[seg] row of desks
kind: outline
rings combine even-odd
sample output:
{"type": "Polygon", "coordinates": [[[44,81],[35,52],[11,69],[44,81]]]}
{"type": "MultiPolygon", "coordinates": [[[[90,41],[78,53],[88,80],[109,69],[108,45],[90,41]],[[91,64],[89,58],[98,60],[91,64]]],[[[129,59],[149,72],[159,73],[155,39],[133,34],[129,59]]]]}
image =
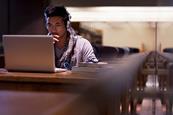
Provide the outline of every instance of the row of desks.
{"type": "Polygon", "coordinates": [[[64,115],[111,115],[120,114],[120,102],[122,94],[128,90],[133,84],[136,78],[138,69],[142,63],[146,55],[147,54],[140,54],[123,58],[118,60],[123,63],[117,63],[111,64],[112,68],[108,67],[103,68],[98,72],[73,72],[69,71],[58,73],[43,73],[11,72],[7,72],[2,69],[0,71],[0,109],[0,114],[7,115],[23,115],[21,114],[30,115],[64,115]]]}

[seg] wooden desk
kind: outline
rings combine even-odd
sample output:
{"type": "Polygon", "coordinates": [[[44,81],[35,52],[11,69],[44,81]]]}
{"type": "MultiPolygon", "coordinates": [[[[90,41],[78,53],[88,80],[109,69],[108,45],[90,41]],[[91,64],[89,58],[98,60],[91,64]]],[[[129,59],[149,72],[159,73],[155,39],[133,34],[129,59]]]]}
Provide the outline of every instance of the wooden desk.
{"type": "Polygon", "coordinates": [[[37,73],[15,72],[1,72],[0,75],[0,114],[3,115],[86,115],[88,112],[88,115],[100,115],[96,112],[97,110],[96,105],[92,104],[91,100],[85,99],[85,97],[83,93],[89,88],[92,83],[96,81],[96,80],[93,75],[91,75],[83,73],[72,73],[69,71],[65,72],[57,73],[37,73]]]}
{"type": "Polygon", "coordinates": [[[121,95],[126,95],[130,88],[132,88],[138,74],[139,68],[145,58],[144,54],[140,55],[134,55],[130,56],[120,63],[114,63],[111,69],[107,68],[97,73],[78,72],[76,73],[69,72],[55,73],[36,73],[8,72],[10,73],[2,72],[0,74],[0,108],[4,106],[4,109],[0,110],[0,114],[7,115],[18,115],[23,114],[27,115],[26,110],[28,113],[28,115],[42,115],[43,109],[45,112],[52,111],[51,114],[43,114],[44,115],[105,115],[120,115],[121,95]],[[54,104],[53,108],[55,108],[53,111],[50,106],[44,108],[43,105],[47,105],[46,102],[54,104]],[[8,109],[10,105],[11,110],[10,114],[3,114],[3,113],[7,107],[8,109]],[[61,106],[62,103],[58,104],[63,100],[67,104],[61,106]],[[7,97],[13,101],[12,106],[7,97]],[[30,96],[26,99],[25,93],[30,96]],[[18,107],[18,102],[22,105],[18,107]],[[3,101],[4,97],[6,99],[4,103],[3,101]],[[46,100],[44,98],[46,92],[46,100]],[[35,110],[39,107],[39,111],[35,110]],[[55,97],[52,97],[52,92],[55,97]],[[13,113],[18,110],[16,114],[13,113]],[[35,102],[32,102],[32,98],[35,102]],[[27,105],[30,105],[28,109],[27,105]],[[24,110],[19,110],[21,108],[24,110]],[[51,100],[50,102],[47,100],[51,100]],[[3,102],[1,105],[1,101],[3,102]],[[29,110],[32,112],[28,112],[29,110]]]}
{"type": "Polygon", "coordinates": [[[31,91],[43,91],[58,92],[62,90],[63,91],[70,91],[74,92],[78,91],[82,91],[87,87],[93,83],[95,80],[96,82],[96,78],[93,74],[81,73],[73,73],[69,71],[65,72],[55,73],[40,73],[14,72],[0,72],[0,90],[12,90],[31,91]]]}
{"type": "Polygon", "coordinates": [[[112,95],[110,91],[105,91],[108,89],[103,89],[104,85],[102,84],[97,86],[96,84],[100,81],[98,77],[102,77],[94,74],[95,73],[74,73],[67,71],[68,72],[56,73],[36,73],[14,72],[0,72],[0,109],[0,114],[7,115],[18,115],[22,114],[29,115],[57,115],[97,115],[113,115],[120,112],[119,110],[120,98],[120,93],[115,91],[117,95],[112,95]]]}

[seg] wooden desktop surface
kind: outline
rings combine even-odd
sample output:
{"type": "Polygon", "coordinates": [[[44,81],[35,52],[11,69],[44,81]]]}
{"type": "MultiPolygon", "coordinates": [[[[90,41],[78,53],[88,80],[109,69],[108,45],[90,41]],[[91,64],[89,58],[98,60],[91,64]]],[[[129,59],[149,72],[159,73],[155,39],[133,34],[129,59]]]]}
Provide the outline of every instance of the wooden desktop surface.
{"type": "Polygon", "coordinates": [[[96,81],[96,77],[94,74],[84,73],[73,73],[70,71],[55,73],[44,73],[20,72],[9,72],[5,71],[2,69],[0,69],[0,90],[10,90],[35,91],[45,91],[58,92],[62,90],[63,91],[67,90],[68,91],[81,91],[83,90],[91,84],[96,81]]]}
{"type": "MultiPolygon", "coordinates": [[[[0,71],[0,98],[1,96],[0,102],[4,102],[0,106],[3,109],[0,109],[0,114],[9,115],[20,115],[24,114],[29,115],[33,114],[34,115],[42,114],[47,115],[67,115],[69,114],[74,115],[78,114],[79,115],[86,115],[88,112],[88,115],[106,115],[108,110],[111,113],[109,115],[113,115],[115,110],[116,109],[110,110],[108,109],[107,104],[114,106],[112,99],[104,92],[100,91],[98,87],[93,87],[97,81],[99,76],[93,73],[81,72],[73,72],[69,71],[57,73],[42,73],[16,72],[12,72],[0,71]],[[8,111],[5,109],[8,108],[8,111]]],[[[119,108],[119,104],[117,104],[117,108],[119,108]]],[[[113,99],[117,99],[117,97],[113,99]]]]}
{"type": "Polygon", "coordinates": [[[67,72],[51,73],[40,73],[32,72],[34,73],[30,72],[3,72],[1,73],[0,71],[0,81],[14,81],[31,82],[40,82],[61,83],[69,83],[67,82],[73,83],[77,83],[88,80],[94,80],[96,78],[93,74],[83,73],[73,73],[70,71],[65,71],[67,72]]]}
{"type": "Polygon", "coordinates": [[[77,114],[82,115],[87,112],[88,112],[89,107],[91,108],[90,111],[93,115],[97,114],[93,113],[93,109],[89,106],[86,106],[89,102],[84,99],[82,99],[83,97],[82,92],[85,92],[90,86],[91,82],[96,80],[92,74],[80,73],[73,73],[69,71],[57,73],[42,73],[20,72],[8,72],[3,69],[0,69],[0,104],[0,114],[5,115],[58,115],[69,115],[67,114],[75,115],[77,114]]]}

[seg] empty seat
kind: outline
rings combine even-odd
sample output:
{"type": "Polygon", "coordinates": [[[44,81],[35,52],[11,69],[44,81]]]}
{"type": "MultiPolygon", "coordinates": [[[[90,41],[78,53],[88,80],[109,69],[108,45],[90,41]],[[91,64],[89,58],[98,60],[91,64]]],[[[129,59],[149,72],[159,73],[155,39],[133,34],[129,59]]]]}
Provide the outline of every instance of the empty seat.
{"type": "Polygon", "coordinates": [[[129,53],[139,53],[139,49],[138,48],[130,47],[129,48],[129,53]]]}
{"type": "Polygon", "coordinates": [[[173,48],[165,48],[164,47],[163,52],[172,53],[173,53],[173,48]]]}
{"type": "Polygon", "coordinates": [[[110,46],[99,46],[93,45],[94,52],[95,54],[98,59],[109,58],[115,58],[113,57],[117,56],[118,52],[117,48],[110,46]]]}

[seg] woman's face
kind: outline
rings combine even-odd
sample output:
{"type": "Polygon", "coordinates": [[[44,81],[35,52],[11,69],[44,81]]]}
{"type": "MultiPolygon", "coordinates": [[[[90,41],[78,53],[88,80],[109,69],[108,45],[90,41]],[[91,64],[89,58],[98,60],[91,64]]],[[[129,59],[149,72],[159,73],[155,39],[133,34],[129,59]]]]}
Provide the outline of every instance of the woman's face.
{"type": "Polygon", "coordinates": [[[59,37],[59,39],[65,38],[63,37],[66,35],[67,31],[65,24],[62,17],[58,16],[54,16],[52,17],[48,17],[46,20],[46,26],[48,31],[50,35],[58,35],[59,37]]]}

